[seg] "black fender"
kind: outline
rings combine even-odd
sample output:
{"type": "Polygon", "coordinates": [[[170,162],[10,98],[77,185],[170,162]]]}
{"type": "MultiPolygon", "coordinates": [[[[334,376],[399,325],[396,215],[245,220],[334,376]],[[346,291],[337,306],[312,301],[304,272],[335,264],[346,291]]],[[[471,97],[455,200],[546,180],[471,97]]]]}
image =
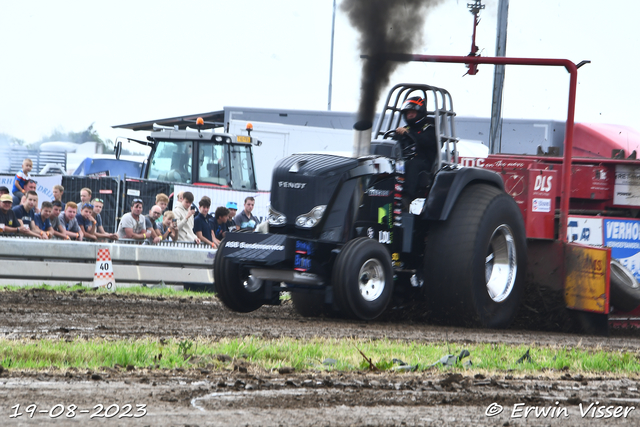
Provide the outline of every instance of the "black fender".
{"type": "Polygon", "coordinates": [[[462,167],[457,169],[447,170],[442,170],[437,173],[426,202],[426,208],[421,215],[421,219],[430,220],[439,220],[443,221],[447,219],[452,208],[464,188],[473,183],[486,183],[494,186],[504,191],[504,182],[498,173],[486,169],[473,167],[462,167]]]}

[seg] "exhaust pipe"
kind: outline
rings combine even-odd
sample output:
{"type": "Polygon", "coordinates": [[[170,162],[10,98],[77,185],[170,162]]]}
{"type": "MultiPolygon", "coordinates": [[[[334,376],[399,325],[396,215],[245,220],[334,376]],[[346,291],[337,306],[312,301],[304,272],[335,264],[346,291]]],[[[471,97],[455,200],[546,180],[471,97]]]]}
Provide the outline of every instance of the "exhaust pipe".
{"type": "Polygon", "coordinates": [[[367,120],[362,120],[355,123],[353,129],[354,129],[354,133],[353,152],[352,157],[358,158],[364,156],[370,155],[371,140],[372,134],[372,122],[367,120]]]}

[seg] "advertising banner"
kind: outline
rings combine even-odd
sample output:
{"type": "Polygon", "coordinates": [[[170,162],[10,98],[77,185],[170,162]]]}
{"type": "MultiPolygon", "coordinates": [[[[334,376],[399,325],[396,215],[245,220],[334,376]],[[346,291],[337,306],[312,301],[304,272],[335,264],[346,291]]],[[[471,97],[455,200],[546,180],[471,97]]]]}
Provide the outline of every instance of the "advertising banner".
{"type": "MultiPolygon", "coordinates": [[[[56,185],[61,185],[62,179],[62,175],[53,175],[51,176],[33,176],[32,179],[37,182],[36,192],[38,193],[38,208],[39,210],[43,201],[53,201],[53,187],[56,185]]],[[[15,176],[12,175],[10,176],[0,176],[0,186],[6,186],[11,192],[15,176]]]]}

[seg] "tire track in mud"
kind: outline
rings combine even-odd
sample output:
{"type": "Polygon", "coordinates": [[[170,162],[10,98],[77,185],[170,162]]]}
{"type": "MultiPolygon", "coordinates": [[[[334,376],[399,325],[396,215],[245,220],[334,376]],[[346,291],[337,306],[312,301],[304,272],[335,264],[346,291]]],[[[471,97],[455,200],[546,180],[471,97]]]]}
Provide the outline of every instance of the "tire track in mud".
{"type": "Polygon", "coordinates": [[[423,342],[493,343],[596,347],[615,349],[640,348],[640,332],[616,331],[612,337],[600,337],[556,332],[525,330],[485,330],[433,325],[417,320],[393,320],[368,322],[343,319],[319,318],[304,318],[298,315],[289,301],[280,306],[265,306],[252,313],[236,313],[226,309],[216,297],[194,298],[176,298],[148,297],[125,294],[97,294],[90,292],[57,293],[53,291],[21,290],[0,293],[0,334],[8,338],[108,337],[114,338],[163,337],[209,337],[214,338],[246,336],[308,338],[316,336],[338,338],[356,337],[362,339],[386,339],[423,342]]]}

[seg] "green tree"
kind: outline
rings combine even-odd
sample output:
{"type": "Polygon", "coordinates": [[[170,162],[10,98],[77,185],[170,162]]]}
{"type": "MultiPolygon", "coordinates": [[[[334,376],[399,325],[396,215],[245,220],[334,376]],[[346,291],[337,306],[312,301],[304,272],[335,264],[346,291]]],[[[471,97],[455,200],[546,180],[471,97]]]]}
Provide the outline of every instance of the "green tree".
{"type": "Polygon", "coordinates": [[[53,141],[66,141],[81,144],[90,141],[96,142],[103,147],[103,153],[113,153],[114,145],[110,139],[103,140],[94,128],[93,122],[87,129],[79,132],[65,132],[57,129],[49,135],[42,138],[37,144],[38,146],[44,142],[53,141]]]}
{"type": "Polygon", "coordinates": [[[0,133],[0,145],[8,144],[13,145],[18,145],[23,146],[25,142],[21,139],[19,139],[11,135],[4,133],[0,133]]]}

